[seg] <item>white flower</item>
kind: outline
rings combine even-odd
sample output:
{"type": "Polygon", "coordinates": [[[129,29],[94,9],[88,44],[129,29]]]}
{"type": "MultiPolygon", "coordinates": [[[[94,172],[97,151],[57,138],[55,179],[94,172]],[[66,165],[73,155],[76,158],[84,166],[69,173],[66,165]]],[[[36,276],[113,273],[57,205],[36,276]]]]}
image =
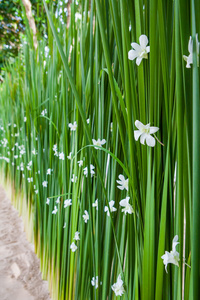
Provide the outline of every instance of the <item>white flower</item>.
{"type": "Polygon", "coordinates": [[[144,145],[146,139],[146,144],[151,147],[154,147],[155,145],[155,138],[150,135],[153,134],[159,130],[159,128],[157,127],[150,127],[150,124],[145,125],[139,121],[137,119],[135,122],[135,126],[140,130],[134,130],[134,137],[136,141],[140,138],[140,143],[144,145]]]}
{"type": "Polygon", "coordinates": [[[20,158],[22,154],[23,156],[26,152],[25,149],[22,149],[20,152],[20,158]]]}
{"type": "Polygon", "coordinates": [[[80,232],[76,231],[75,234],[74,238],[73,239],[77,241],[78,240],[80,240],[80,236],[79,238],[80,232]]]}
{"type": "Polygon", "coordinates": [[[96,210],[98,210],[98,199],[96,199],[94,203],[93,202],[92,207],[96,207],[96,210]]]}
{"type": "Polygon", "coordinates": [[[57,145],[56,143],[53,147],[53,151],[56,152],[57,152],[57,145]]]}
{"type": "Polygon", "coordinates": [[[134,211],[131,205],[130,203],[129,205],[129,201],[130,197],[126,197],[126,198],[121,200],[119,203],[120,206],[124,207],[122,210],[122,212],[125,212],[125,216],[128,212],[128,214],[132,214],[134,211]]]}
{"type": "MultiPolygon", "coordinates": [[[[113,212],[117,210],[114,206],[115,201],[111,200],[109,203],[110,211],[113,212]]],[[[104,211],[107,212],[107,216],[110,216],[110,214],[109,210],[107,206],[105,206],[104,211]]]]}
{"type": "Polygon", "coordinates": [[[27,168],[32,166],[32,161],[31,161],[27,164],[27,168]]]}
{"type": "Polygon", "coordinates": [[[33,182],[33,177],[29,178],[27,178],[27,179],[29,183],[32,182],[33,182]]]}
{"type": "Polygon", "coordinates": [[[58,151],[58,147],[56,143],[53,147],[54,155],[57,156],[59,155],[58,151]]]}
{"type": "Polygon", "coordinates": [[[24,122],[28,121],[27,120],[26,116],[25,118],[24,116],[24,122]]]}
{"type": "MultiPolygon", "coordinates": [[[[183,57],[187,64],[186,63],[186,68],[191,68],[191,66],[189,65],[193,64],[193,41],[191,36],[190,36],[188,44],[188,48],[189,54],[188,56],[183,55],[183,57]]],[[[197,66],[199,66],[199,49],[198,34],[196,34],[196,44],[197,60],[197,66]]]]}
{"type": "MultiPolygon", "coordinates": [[[[97,139],[99,140],[92,139],[93,145],[97,146],[102,147],[102,144],[103,146],[106,142],[106,141],[104,138],[103,140],[97,139]]],[[[98,148],[99,147],[93,147],[96,149],[102,150],[98,148]]]]}
{"type": "Polygon", "coordinates": [[[88,167],[86,167],[82,170],[84,171],[84,174],[87,178],[88,174],[88,167]]]}
{"type": "Polygon", "coordinates": [[[47,109],[44,109],[41,113],[42,116],[45,116],[47,113],[47,109]]]}
{"type": "Polygon", "coordinates": [[[72,124],[73,123],[69,123],[68,127],[69,127],[71,131],[76,131],[77,125],[76,121],[72,124]]]}
{"type": "Polygon", "coordinates": [[[33,155],[37,155],[37,153],[36,149],[33,149],[32,151],[33,155]]]}
{"type": "Polygon", "coordinates": [[[6,157],[1,158],[4,159],[8,164],[10,161],[10,159],[6,157]]]}
{"type": "Polygon", "coordinates": [[[164,262],[166,272],[168,273],[167,271],[167,267],[168,263],[171,263],[179,267],[178,261],[180,260],[179,258],[179,254],[176,250],[176,247],[178,243],[179,245],[178,239],[178,235],[177,235],[173,238],[172,245],[172,251],[170,253],[167,251],[164,252],[166,253],[162,256],[161,257],[163,260],[163,264],[164,262]]]}
{"type": "MultiPolygon", "coordinates": [[[[7,146],[8,142],[9,141],[5,138],[3,138],[3,140],[1,142],[3,147],[5,148],[7,146]]],[[[17,146],[18,146],[18,143],[14,144],[17,146]]]]}
{"type": "Polygon", "coordinates": [[[49,205],[50,203],[50,199],[48,197],[46,200],[46,204],[49,205]]]}
{"type": "Polygon", "coordinates": [[[47,187],[48,181],[43,181],[42,184],[43,187],[47,187]]]}
{"type": "Polygon", "coordinates": [[[90,122],[90,119],[89,118],[86,120],[87,124],[91,123],[90,122]]]}
{"type": "MultiPolygon", "coordinates": [[[[20,145],[19,147],[18,145],[19,150],[25,150],[25,146],[24,145],[20,145]]],[[[19,143],[15,144],[17,147],[18,144],[19,143]]]]}
{"type": "Polygon", "coordinates": [[[89,219],[89,215],[86,209],[84,212],[85,214],[83,216],[84,221],[86,224],[89,219]]]}
{"type": "Polygon", "coordinates": [[[60,202],[60,196],[59,196],[56,201],[57,204],[61,203],[60,202]]]}
{"type": "Polygon", "coordinates": [[[59,159],[64,160],[64,153],[62,152],[60,153],[59,154],[59,159]]]}
{"type": "Polygon", "coordinates": [[[77,181],[77,177],[78,179],[77,175],[76,177],[74,173],[71,179],[71,181],[76,183],[77,181]]]}
{"type": "Polygon", "coordinates": [[[190,64],[193,64],[193,43],[191,35],[189,41],[188,46],[189,56],[187,56],[183,55],[184,60],[187,62],[186,67],[187,68],[191,68],[190,64]]]}
{"type": "Polygon", "coordinates": [[[72,153],[71,151],[67,157],[70,161],[72,158],[72,153]]]}
{"type": "Polygon", "coordinates": [[[54,206],[54,211],[53,209],[52,214],[56,214],[58,210],[56,206],[54,206]]]}
{"type": "Polygon", "coordinates": [[[90,165],[90,173],[92,178],[95,173],[94,169],[96,168],[91,164],[90,165]]]}
{"type": "Polygon", "coordinates": [[[121,275],[119,275],[117,279],[117,282],[112,285],[111,287],[114,292],[116,296],[122,296],[124,294],[125,290],[123,286],[123,282],[121,278],[121,275]]]}
{"type": "Polygon", "coordinates": [[[118,176],[119,178],[120,179],[115,181],[120,185],[116,186],[121,190],[127,189],[126,190],[128,191],[128,179],[124,179],[126,178],[121,174],[118,176]]]}
{"type": "Polygon", "coordinates": [[[35,190],[35,194],[38,194],[38,190],[35,190]]]}
{"type": "MultiPolygon", "coordinates": [[[[27,170],[31,171],[31,167],[27,166],[27,170]]],[[[15,156],[14,158],[16,159],[15,156]]]]}
{"type": "MultiPolygon", "coordinates": [[[[94,169],[95,168],[91,163],[90,166],[90,173],[92,178],[94,174],[95,174],[94,169]]],[[[88,167],[86,167],[82,170],[84,171],[84,174],[87,178],[88,174],[88,167]]]]}
{"type": "Polygon", "coordinates": [[[150,46],[147,46],[148,42],[148,39],[146,35],[141,35],[139,38],[140,45],[136,43],[131,43],[131,45],[134,50],[130,50],[128,53],[128,57],[130,60],[134,60],[136,57],[136,64],[139,66],[143,58],[147,59],[148,57],[148,55],[147,55],[150,51],[150,46]]]}
{"type": "Polygon", "coordinates": [[[66,226],[66,223],[65,221],[63,228],[67,227],[66,226]]]}
{"type": "Polygon", "coordinates": [[[93,277],[91,281],[92,286],[95,286],[95,289],[99,288],[98,287],[98,276],[95,277],[97,278],[93,277]]]}
{"type": "Polygon", "coordinates": [[[77,162],[79,166],[79,167],[83,166],[83,160],[79,160],[81,161],[77,161],[77,162]]]}
{"type": "Polygon", "coordinates": [[[51,173],[53,170],[54,169],[49,169],[51,168],[47,169],[47,175],[51,175],[51,173]]]}
{"type": "Polygon", "coordinates": [[[70,250],[71,248],[72,252],[75,252],[76,251],[78,247],[76,246],[74,242],[70,245],[70,250]]]}
{"type": "Polygon", "coordinates": [[[77,20],[81,20],[82,19],[82,15],[80,13],[76,12],[75,15],[75,22],[77,22],[77,20]]]}
{"type": "Polygon", "coordinates": [[[64,202],[64,208],[65,208],[72,205],[72,200],[70,199],[66,199],[64,202]]]}

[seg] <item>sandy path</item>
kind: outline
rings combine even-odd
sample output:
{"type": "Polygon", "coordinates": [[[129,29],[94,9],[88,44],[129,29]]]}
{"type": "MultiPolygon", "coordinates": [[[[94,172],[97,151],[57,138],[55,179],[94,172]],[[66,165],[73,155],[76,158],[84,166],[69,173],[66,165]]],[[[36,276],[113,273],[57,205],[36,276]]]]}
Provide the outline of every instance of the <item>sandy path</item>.
{"type": "Polygon", "coordinates": [[[6,195],[2,187],[0,185],[0,300],[50,300],[47,282],[42,280],[39,265],[39,260],[34,252],[34,246],[27,241],[25,233],[23,229],[23,223],[17,212],[6,195]]]}

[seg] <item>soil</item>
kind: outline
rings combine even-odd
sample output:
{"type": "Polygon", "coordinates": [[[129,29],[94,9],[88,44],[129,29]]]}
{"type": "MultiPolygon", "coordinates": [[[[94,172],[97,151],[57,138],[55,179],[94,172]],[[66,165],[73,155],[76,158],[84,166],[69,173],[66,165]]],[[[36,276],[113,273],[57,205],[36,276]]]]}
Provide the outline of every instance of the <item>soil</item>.
{"type": "Polygon", "coordinates": [[[0,186],[0,300],[49,300],[51,299],[49,294],[47,281],[42,280],[42,276],[40,270],[40,263],[38,258],[34,252],[34,245],[33,245],[27,241],[22,219],[19,215],[18,211],[13,207],[2,186],[0,186]]]}

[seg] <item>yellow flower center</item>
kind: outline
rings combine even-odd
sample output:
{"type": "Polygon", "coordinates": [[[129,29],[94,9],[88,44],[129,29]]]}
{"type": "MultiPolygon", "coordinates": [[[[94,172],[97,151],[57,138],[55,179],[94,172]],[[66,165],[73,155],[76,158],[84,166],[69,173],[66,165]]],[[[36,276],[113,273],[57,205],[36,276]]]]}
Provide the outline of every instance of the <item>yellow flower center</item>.
{"type": "Polygon", "coordinates": [[[150,132],[150,127],[149,126],[142,129],[143,134],[144,133],[149,134],[150,132]]]}

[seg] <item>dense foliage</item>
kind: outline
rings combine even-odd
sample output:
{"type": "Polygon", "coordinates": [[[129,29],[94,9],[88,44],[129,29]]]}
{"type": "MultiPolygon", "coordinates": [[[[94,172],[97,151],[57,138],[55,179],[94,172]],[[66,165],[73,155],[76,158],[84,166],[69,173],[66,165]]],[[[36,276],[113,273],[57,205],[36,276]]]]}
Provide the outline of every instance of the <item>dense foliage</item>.
{"type": "Polygon", "coordinates": [[[0,3],[0,50],[1,48],[0,57],[0,67],[2,67],[3,63],[6,60],[11,56],[15,56],[18,54],[18,50],[20,46],[20,33],[25,31],[24,30],[24,24],[22,19],[21,10],[20,4],[19,1],[14,1],[4,0],[6,1],[1,0],[0,3]]]}
{"type": "MultiPolygon", "coordinates": [[[[26,13],[23,5],[21,0],[0,0],[0,61],[0,70],[8,61],[13,62],[15,57],[17,56],[21,48],[22,44],[22,40],[25,39],[25,30],[28,23],[26,20],[26,13]]],[[[43,5],[42,1],[38,0],[31,0],[32,9],[32,13],[36,24],[37,30],[38,40],[47,33],[47,23],[46,14],[43,5]]],[[[59,5],[59,1],[55,1],[53,6],[55,12],[59,5]]]]}

